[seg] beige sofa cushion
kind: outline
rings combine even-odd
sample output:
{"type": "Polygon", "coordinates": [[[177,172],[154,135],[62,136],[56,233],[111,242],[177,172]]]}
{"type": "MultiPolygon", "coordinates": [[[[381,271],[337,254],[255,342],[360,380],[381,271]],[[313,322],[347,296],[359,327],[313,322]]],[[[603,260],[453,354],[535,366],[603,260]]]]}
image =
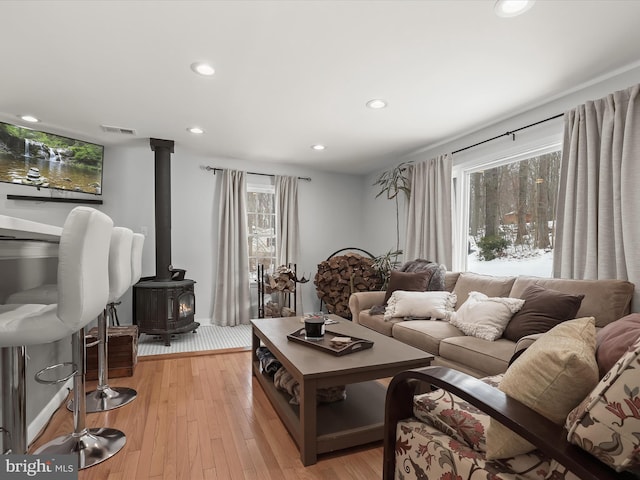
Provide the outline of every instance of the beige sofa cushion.
{"type": "Polygon", "coordinates": [[[455,286],[460,275],[460,272],[446,272],[445,275],[445,290],[449,292],[452,292],[455,286]]]}
{"type": "MultiPolygon", "coordinates": [[[[575,317],[593,316],[596,320],[596,327],[602,327],[629,314],[630,305],[634,292],[634,285],[630,282],[619,280],[583,280],[559,279],[519,276],[514,281],[510,296],[520,298],[526,287],[534,283],[547,288],[570,294],[586,294],[575,317]]],[[[460,295],[457,300],[460,302],[460,295]]]]}
{"type": "Polygon", "coordinates": [[[434,355],[439,355],[439,351],[441,340],[451,337],[465,336],[459,329],[447,322],[436,320],[413,320],[411,321],[405,321],[393,324],[393,337],[398,340],[434,355]]]}
{"type": "Polygon", "coordinates": [[[457,336],[455,337],[443,339],[440,343],[439,348],[439,355],[451,361],[471,366],[489,375],[494,375],[505,372],[508,366],[509,361],[514,353],[516,344],[508,340],[502,338],[494,341],[490,341],[471,336],[457,336]]]}
{"type": "Polygon", "coordinates": [[[457,296],[457,300],[456,311],[461,307],[468,298],[470,292],[475,291],[481,292],[489,297],[508,297],[514,295],[509,295],[516,277],[503,277],[484,275],[467,272],[463,272],[459,276],[453,291],[457,296]]]}

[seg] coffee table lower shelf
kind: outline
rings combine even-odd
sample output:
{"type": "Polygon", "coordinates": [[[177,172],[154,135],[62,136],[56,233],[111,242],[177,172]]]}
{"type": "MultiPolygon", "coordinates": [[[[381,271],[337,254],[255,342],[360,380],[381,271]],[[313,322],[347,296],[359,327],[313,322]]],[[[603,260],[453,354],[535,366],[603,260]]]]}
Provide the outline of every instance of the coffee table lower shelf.
{"type": "MultiPolygon", "coordinates": [[[[316,453],[324,453],[383,440],[384,414],[384,405],[386,393],[386,387],[375,380],[347,385],[347,396],[345,400],[337,402],[318,405],[317,412],[316,453]]],[[[260,372],[259,364],[255,363],[254,368],[255,376],[279,416],[300,449],[301,445],[301,430],[298,406],[289,403],[289,395],[277,389],[271,378],[260,372]]]]}

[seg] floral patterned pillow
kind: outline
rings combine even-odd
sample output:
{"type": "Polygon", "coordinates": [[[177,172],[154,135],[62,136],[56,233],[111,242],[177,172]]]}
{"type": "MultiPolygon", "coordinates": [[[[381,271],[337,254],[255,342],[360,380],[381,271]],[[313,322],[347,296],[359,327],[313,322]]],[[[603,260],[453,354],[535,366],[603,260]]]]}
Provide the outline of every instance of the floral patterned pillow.
{"type": "Polygon", "coordinates": [[[567,418],[565,426],[568,431],[568,440],[584,449],[617,471],[640,469],[640,338],[605,375],[600,382],[581,404],[571,411],[567,418]]]}
{"type": "MultiPolygon", "coordinates": [[[[490,416],[453,394],[442,389],[438,389],[430,392],[414,396],[414,416],[425,423],[456,440],[479,452],[486,452],[486,444],[485,433],[489,423],[490,416]]],[[[484,382],[497,388],[503,375],[497,375],[480,379],[484,382]]]]}

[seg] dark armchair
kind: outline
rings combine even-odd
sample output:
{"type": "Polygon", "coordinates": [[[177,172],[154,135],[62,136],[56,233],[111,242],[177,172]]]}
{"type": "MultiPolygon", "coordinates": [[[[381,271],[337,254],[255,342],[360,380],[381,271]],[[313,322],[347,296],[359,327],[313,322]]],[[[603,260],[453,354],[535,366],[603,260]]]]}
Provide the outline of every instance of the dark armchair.
{"type": "MultiPolygon", "coordinates": [[[[617,472],[590,453],[567,441],[567,431],[563,426],[554,423],[495,387],[499,379],[488,383],[452,369],[441,367],[426,368],[406,371],[395,376],[389,385],[386,398],[383,479],[390,480],[394,478],[439,480],[443,478],[458,479],[511,478],[562,479],[577,478],[585,480],[630,480],[639,478],[630,472],[617,472]],[[448,415],[463,404],[463,409],[458,411],[458,424],[464,423],[465,416],[473,416],[478,410],[495,419],[538,448],[532,453],[502,460],[487,460],[473,437],[474,429],[456,436],[456,426],[440,425],[436,422],[429,425],[416,417],[414,405],[415,392],[425,391],[425,384],[434,390],[422,396],[425,402],[445,402],[448,415]]],[[[637,355],[631,368],[617,366],[616,377],[608,386],[609,393],[614,392],[611,383],[629,381],[630,375],[638,386],[637,355]]],[[[432,403],[429,408],[437,407],[432,403]]]]}

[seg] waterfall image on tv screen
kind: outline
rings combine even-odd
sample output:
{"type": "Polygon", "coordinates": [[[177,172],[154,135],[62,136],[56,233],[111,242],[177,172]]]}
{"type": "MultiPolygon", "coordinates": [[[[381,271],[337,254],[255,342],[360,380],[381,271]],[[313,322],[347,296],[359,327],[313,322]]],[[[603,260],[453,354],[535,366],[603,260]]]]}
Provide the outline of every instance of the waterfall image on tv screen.
{"type": "Polygon", "coordinates": [[[0,181],[10,183],[34,186],[40,188],[49,188],[93,194],[102,194],[102,174],[104,147],[99,145],[6,123],[0,121],[0,181]]]}

